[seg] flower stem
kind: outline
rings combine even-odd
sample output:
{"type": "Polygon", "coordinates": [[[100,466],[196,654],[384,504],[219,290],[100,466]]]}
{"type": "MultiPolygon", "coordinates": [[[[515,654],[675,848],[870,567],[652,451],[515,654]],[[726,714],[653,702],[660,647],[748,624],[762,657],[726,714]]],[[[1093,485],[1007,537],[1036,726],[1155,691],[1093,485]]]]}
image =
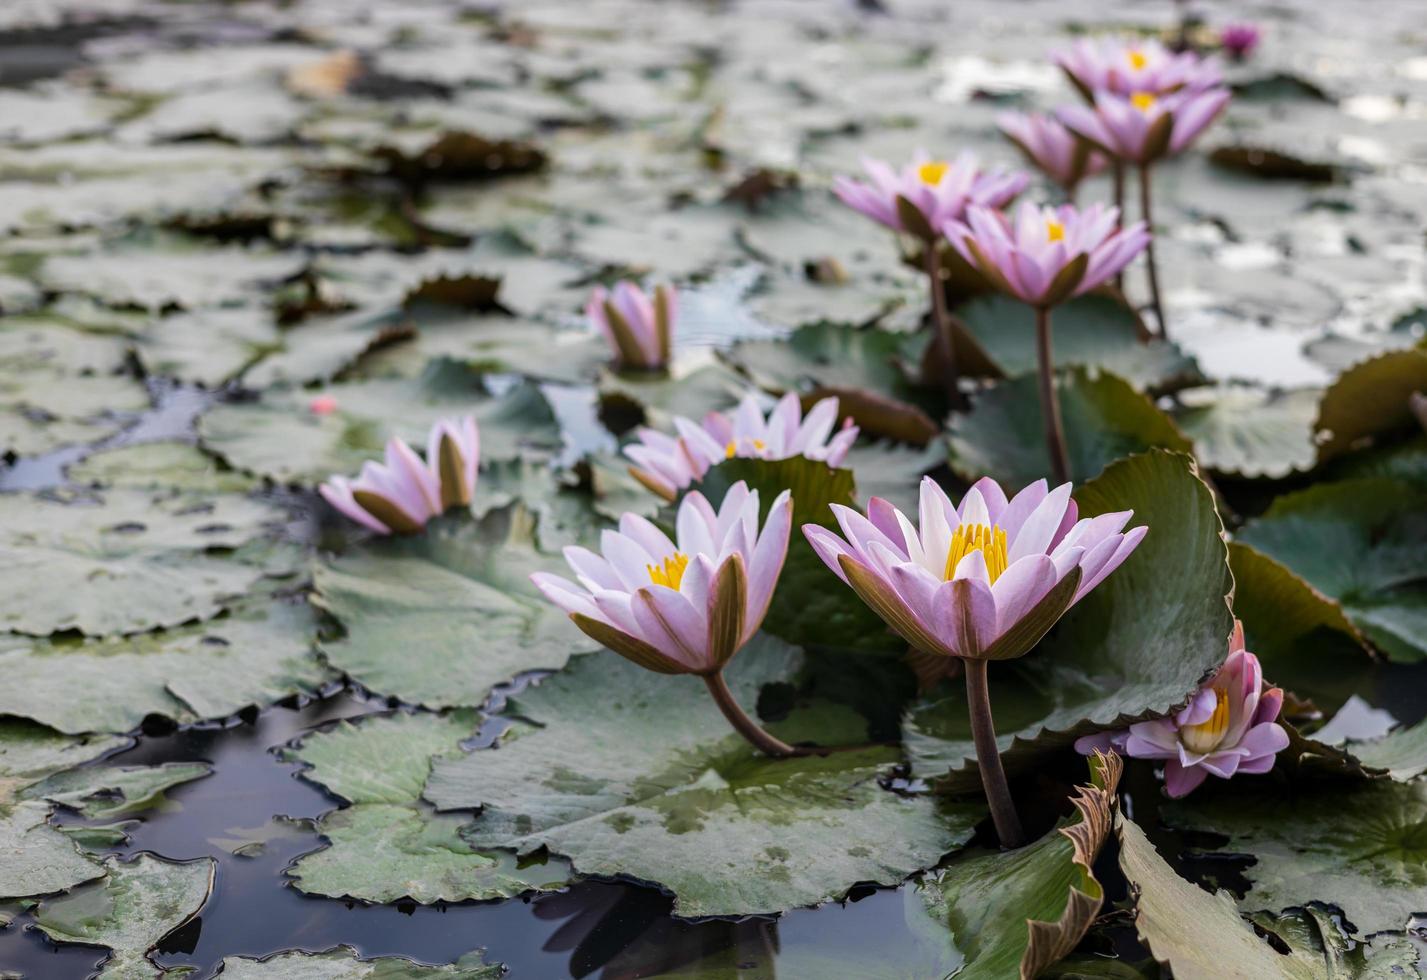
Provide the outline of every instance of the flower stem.
{"type": "Polygon", "coordinates": [[[1167,327],[1161,299],[1154,246],[1155,241],[1151,205],[1151,169],[1148,165],[1139,167],[1141,215],[1150,233],[1146,249],[1146,255],[1152,306],[1154,310],[1161,338],[1167,339],[1167,327]]]}
{"type": "Polygon", "coordinates": [[[1044,425],[1046,445],[1051,461],[1053,474],[1058,485],[1070,480],[1070,471],[1058,397],[1055,386],[1050,317],[1050,309],[1037,307],[1036,313],[1037,350],[1040,396],[1044,425]]]}
{"type": "Polygon", "coordinates": [[[808,754],[805,750],[800,750],[781,741],[766,731],[750,718],[738,704],[726,682],[721,670],[702,676],[716,704],[734,729],[763,754],[773,758],[783,758],[808,754]]]}
{"type": "Polygon", "coordinates": [[[959,387],[954,335],[947,313],[939,252],[936,240],[925,240],[923,246],[925,271],[928,279],[931,296],[931,314],[936,338],[946,371],[942,381],[952,407],[959,407],[961,401],[959,387]]]}
{"type": "Polygon", "coordinates": [[[987,660],[966,658],[964,662],[970,720],[981,778],[997,834],[1003,847],[1013,849],[1021,846],[1024,842],[1022,827],[1012,798],[998,751],[990,704],[987,678],[988,664],[987,660]]]}
{"type": "MultiPolygon", "coordinates": [[[[1117,157],[1112,164],[1113,202],[1117,211],[1116,224],[1116,231],[1122,230],[1124,223],[1125,187],[1125,164],[1117,157]]],[[[1116,273],[1114,281],[1117,290],[1123,293],[1123,271],[1116,273]]]]}

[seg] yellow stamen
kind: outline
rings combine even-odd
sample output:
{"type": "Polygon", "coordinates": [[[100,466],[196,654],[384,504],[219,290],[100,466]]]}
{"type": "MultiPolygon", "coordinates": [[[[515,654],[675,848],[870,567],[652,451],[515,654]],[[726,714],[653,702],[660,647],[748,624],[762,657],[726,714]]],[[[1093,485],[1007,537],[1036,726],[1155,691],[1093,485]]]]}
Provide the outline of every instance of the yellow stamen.
{"type": "Polygon", "coordinates": [[[663,560],[662,565],[646,565],[652,584],[665,586],[675,590],[679,590],[683,575],[689,563],[689,557],[681,552],[677,552],[663,560]]]}
{"type": "Polygon", "coordinates": [[[1131,95],[1130,100],[1133,106],[1142,112],[1147,112],[1155,105],[1157,100],[1154,94],[1147,92],[1136,92],[1131,95]]]}
{"type": "Polygon", "coordinates": [[[942,161],[931,161],[920,165],[918,169],[918,176],[925,183],[933,186],[938,185],[945,175],[949,168],[949,163],[942,161]]]}
{"type": "Polygon", "coordinates": [[[1199,724],[1186,726],[1181,730],[1181,740],[1190,751],[1200,754],[1208,753],[1217,748],[1228,729],[1230,712],[1227,693],[1220,689],[1214,688],[1216,703],[1211,718],[1199,724]]]}
{"type": "Polygon", "coordinates": [[[1047,222],[1047,235],[1050,242],[1060,241],[1064,239],[1064,224],[1052,220],[1047,222]]]}
{"type": "MultiPolygon", "coordinates": [[[[726,458],[732,458],[736,455],[738,447],[736,440],[730,440],[725,447],[726,458]]],[[[755,451],[761,453],[766,449],[766,444],[763,440],[757,439],[752,439],[751,445],[755,451]]]]}
{"type": "Polygon", "coordinates": [[[1131,50],[1127,52],[1128,60],[1132,68],[1136,70],[1141,70],[1145,68],[1148,62],[1148,57],[1141,50],[1131,50]]]}
{"type": "Polygon", "coordinates": [[[973,551],[981,551],[987,567],[989,580],[994,583],[1006,569],[1008,564],[1007,539],[1004,530],[996,526],[962,524],[954,532],[944,571],[944,580],[951,580],[960,561],[973,551]]]}

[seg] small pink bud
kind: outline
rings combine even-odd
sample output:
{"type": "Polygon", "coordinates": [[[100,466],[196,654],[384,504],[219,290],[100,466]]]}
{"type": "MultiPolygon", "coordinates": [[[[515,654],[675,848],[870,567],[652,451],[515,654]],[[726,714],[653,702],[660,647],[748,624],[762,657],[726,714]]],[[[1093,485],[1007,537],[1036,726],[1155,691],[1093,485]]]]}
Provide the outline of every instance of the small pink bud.
{"type": "Polygon", "coordinates": [[[330,395],[320,395],[311,399],[309,403],[309,410],[313,415],[322,416],[329,415],[336,411],[338,404],[336,398],[330,395]]]}

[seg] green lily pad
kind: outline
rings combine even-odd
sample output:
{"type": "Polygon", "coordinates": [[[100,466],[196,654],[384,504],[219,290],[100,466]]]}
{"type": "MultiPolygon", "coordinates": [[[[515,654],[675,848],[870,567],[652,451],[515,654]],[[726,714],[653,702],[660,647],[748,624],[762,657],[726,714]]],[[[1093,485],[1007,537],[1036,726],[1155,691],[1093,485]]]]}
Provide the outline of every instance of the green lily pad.
{"type": "MultiPolygon", "coordinates": [[[[1189,453],[1192,444],[1146,396],[1135,391],[1128,382],[1112,374],[1073,368],[1056,376],[1072,479],[1082,481],[1095,476],[1116,459],[1154,447],[1189,453]]],[[[1006,486],[1019,487],[1046,476],[1052,470],[1046,445],[1036,375],[1024,375],[1002,383],[974,397],[971,412],[953,417],[949,425],[950,465],[957,474],[970,482],[988,474],[1006,486]]]]}
{"type": "Polygon", "coordinates": [[[227,469],[195,446],[173,442],[143,443],[95,452],[68,468],[67,477],[75,484],[102,487],[131,487],[150,490],[173,489],[209,494],[228,493],[248,493],[258,488],[260,482],[250,476],[227,469]]]}
{"type": "Polygon", "coordinates": [[[136,354],[148,374],[170,377],[215,388],[238,377],[268,352],[281,348],[283,340],[270,306],[247,305],[180,312],[152,319],[134,341],[136,354]]]}
{"type": "Polygon", "coordinates": [[[1078,945],[1101,909],[1104,890],[1091,868],[1112,827],[1121,761],[1112,755],[1100,770],[1098,760],[1092,762],[1092,785],[1078,787],[1072,801],[1078,812],[1040,839],[1012,852],[981,850],[963,852],[917,885],[934,918],[946,923],[966,961],[954,975],[965,980],[996,980],[1011,976],[1035,977],[1078,945]]]}
{"type": "MultiPolygon", "coordinates": [[[[495,461],[481,469],[471,511],[479,517],[517,502],[536,517],[536,541],[540,550],[554,553],[566,545],[578,544],[597,549],[600,531],[613,525],[611,519],[597,509],[597,493],[601,488],[600,474],[591,466],[584,486],[568,473],[558,473],[548,465],[525,459],[495,461]]],[[[648,490],[635,485],[641,504],[651,499],[648,490]]]]}
{"type": "Polygon", "coordinates": [[[330,846],[300,858],[287,872],[300,890],[309,893],[389,903],[407,898],[420,903],[508,898],[525,892],[565,886],[570,878],[568,866],[556,859],[518,868],[514,854],[476,851],[458,832],[467,819],[459,815],[434,813],[419,799],[433,760],[460,755],[460,741],[471,736],[479,723],[478,713],[460,710],[447,715],[399,714],[349,723],[308,736],[287,758],[311,765],[302,775],[352,804],[324,815],[316,827],[330,846]]]}
{"type": "Polygon", "coordinates": [[[1161,811],[1171,826],[1227,836],[1224,851],[1250,855],[1256,860],[1243,872],[1253,886],[1239,906],[1246,911],[1275,911],[1319,901],[1341,908],[1345,919],[1363,935],[1405,929],[1411,917],[1427,906],[1427,783],[1380,780],[1352,783],[1326,782],[1295,793],[1248,791],[1218,794],[1174,803],[1161,811]]]}
{"type": "Polygon", "coordinates": [[[113,951],[98,975],[101,980],[134,980],[158,976],[160,971],[145,956],[164,937],[192,919],[204,905],[212,887],[216,865],[210,858],[177,864],[142,853],[128,863],[111,856],[104,861],[105,879],[81,886],[63,896],[40,902],[34,910],[35,925],[54,941],[109,947],[113,951]]]}
{"type": "Polygon", "coordinates": [[[669,373],[646,373],[605,371],[600,374],[598,388],[602,403],[621,402],[634,405],[642,410],[645,424],[666,431],[671,430],[673,416],[682,416],[698,422],[709,412],[726,410],[734,406],[748,390],[748,381],[722,363],[704,364],[696,367],[677,362],[669,373]]]}
{"type": "MultiPolygon", "coordinates": [[[[1146,524],[1151,530],[1127,561],[1066,615],[1034,652],[1018,660],[993,665],[990,671],[991,700],[1001,751],[1009,772],[1031,767],[1038,757],[1091,732],[1123,728],[1128,722],[1167,713],[1185,702],[1199,684],[1226,656],[1232,621],[1227,600],[1233,588],[1221,525],[1212,494],[1186,456],[1154,451],[1118,462],[1075,492],[1081,518],[1132,508],[1131,526],[1146,524]]],[[[914,706],[905,717],[904,742],[917,772],[928,776],[952,770],[957,780],[974,784],[978,779],[965,696],[959,691],[914,706]]]]}
{"type": "Polygon", "coordinates": [[[1322,393],[1314,388],[1278,391],[1242,386],[1223,386],[1212,388],[1196,388],[1179,392],[1175,423],[1194,442],[1196,456],[1207,469],[1237,477],[1280,479],[1312,468],[1317,458],[1312,431],[1322,393]]]}
{"type": "Polygon", "coordinates": [[[273,600],[243,603],[225,617],[164,631],[104,639],[40,638],[0,634],[0,671],[11,679],[0,690],[0,713],[31,718],[64,732],[131,731],[152,713],[184,723],[225,717],[250,704],[264,706],[289,695],[313,691],[331,677],[312,653],[317,624],[306,603],[273,600]]]}
{"type": "Polygon", "coordinates": [[[61,892],[103,875],[104,869],[80,851],[76,844],[64,834],[46,823],[52,807],[40,802],[25,802],[0,808],[0,853],[6,858],[0,864],[0,898],[13,898],[61,892]]]}
{"type": "Polygon", "coordinates": [[[130,739],[116,736],[68,736],[27,720],[0,717],[0,806],[10,803],[24,790],[54,773],[82,765],[130,744],[130,739]]]}
{"type": "Polygon", "coordinates": [[[347,946],[341,946],[316,954],[297,951],[281,953],[261,959],[230,955],[222,961],[221,974],[227,980],[498,980],[506,974],[501,964],[487,964],[481,951],[468,953],[452,964],[441,966],[422,965],[403,958],[390,956],[360,958],[357,950],[347,946]]]}
{"type": "Polygon", "coordinates": [[[1415,661],[1427,656],[1427,597],[1422,584],[1427,578],[1427,490],[1391,480],[1366,478],[1318,485],[1278,498],[1264,515],[1246,524],[1238,539],[1283,564],[1342,607],[1348,618],[1380,649],[1396,659],[1415,661]]]}
{"type": "MultiPolygon", "coordinates": [[[[1056,307],[1051,315],[1053,360],[1057,370],[1072,366],[1099,369],[1126,379],[1135,389],[1160,391],[1191,384],[1203,378],[1196,362],[1172,343],[1147,336],[1140,318],[1122,301],[1103,295],[1085,295],[1056,307]]],[[[972,300],[954,309],[960,327],[1004,378],[1035,374],[1038,369],[1034,310],[1025,304],[1000,294],[990,294],[972,300]]]]}
{"type": "Polygon", "coordinates": [[[168,790],[210,775],[213,770],[207,763],[193,762],[134,767],[110,766],[83,767],[57,773],[23,791],[22,798],[49,801],[75,810],[89,820],[113,820],[167,805],[166,794],[168,790]]]}
{"type": "Polygon", "coordinates": [[[1415,430],[1418,424],[1409,407],[1409,396],[1416,392],[1427,392],[1427,350],[1407,349],[1382,354],[1346,370],[1325,393],[1315,425],[1318,435],[1320,460],[1328,460],[1360,446],[1365,440],[1398,432],[1415,430]]]}
{"type": "Polygon", "coordinates": [[[535,386],[520,383],[499,398],[487,394],[479,376],[449,362],[437,362],[420,379],[385,379],[332,384],[320,389],[271,388],[256,402],[233,402],[217,406],[199,419],[201,444],[238,469],[278,481],[312,484],[336,474],[355,473],[366,460],[380,457],[388,438],[399,437],[423,450],[430,427],[437,419],[474,414],[480,427],[482,459],[511,458],[526,449],[547,450],[560,446],[559,432],[551,408],[535,386]],[[316,416],[308,406],[320,394],[336,399],[336,411],[316,416]]]}
{"type": "Polygon", "coordinates": [[[1314,907],[1292,916],[1255,917],[1255,922],[1274,934],[1289,951],[1282,954],[1261,937],[1241,917],[1227,892],[1211,893],[1175,874],[1137,825],[1121,817],[1116,825],[1120,843],[1120,867],[1136,893],[1135,925],[1141,940],[1178,980],[1348,980],[1352,978],[1415,976],[1416,952],[1406,940],[1385,937],[1368,944],[1350,944],[1335,921],[1314,907]]]}
{"type": "MultiPolygon", "coordinates": [[[[464,835],[476,847],[511,847],[524,854],[544,848],[568,858],[581,874],[636,877],[674,892],[676,914],[684,916],[772,913],[839,898],[856,882],[894,884],[966,842],[983,812],[979,806],[901,795],[882,789],[877,780],[898,757],[894,750],[880,747],[779,760],[760,757],[730,728],[696,677],[656,675],[608,654],[586,658],[510,701],[509,714],[535,723],[496,748],[436,762],[425,793],[441,809],[482,807],[482,812],[464,835]]],[[[797,651],[765,636],[740,652],[729,669],[730,685],[741,703],[751,708],[764,684],[788,679],[802,660],[797,651]]],[[[849,711],[825,704],[800,710],[771,729],[785,739],[815,738],[828,745],[863,739],[863,725],[849,711]]]]}
{"type": "Polygon", "coordinates": [[[277,566],[264,570],[258,559],[232,555],[232,550],[259,540],[283,514],[270,504],[237,495],[159,493],[115,487],[96,499],[65,501],[45,495],[0,495],[0,573],[9,601],[1,623],[10,630],[36,635],[71,629],[95,636],[137,632],[212,617],[270,573],[288,571],[277,566]]]}
{"type": "Polygon", "coordinates": [[[535,521],[524,509],[514,505],[477,520],[455,513],[431,522],[420,535],[372,540],[346,555],[318,564],[314,570],[315,603],[343,624],[345,635],[322,644],[327,661],[372,690],[431,707],[478,706],[486,700],[492,687],[526,670],[561,669],[571,655],[592,650],[594,645],[568,621],[568,617],[539,594],[527,577],[535,571],[568,572],[564,559],[540,552],[534,543],[535,521]]]}
{"type": "Polygon", "coordinates": [[[1380,477],[1398,480],[1427,489],[1427,436],[1418,436],[1403,442],[1348,454],[1333,461],[1327,469],[1328,475],[1335,479],[1367,477],[1380,477]]]}

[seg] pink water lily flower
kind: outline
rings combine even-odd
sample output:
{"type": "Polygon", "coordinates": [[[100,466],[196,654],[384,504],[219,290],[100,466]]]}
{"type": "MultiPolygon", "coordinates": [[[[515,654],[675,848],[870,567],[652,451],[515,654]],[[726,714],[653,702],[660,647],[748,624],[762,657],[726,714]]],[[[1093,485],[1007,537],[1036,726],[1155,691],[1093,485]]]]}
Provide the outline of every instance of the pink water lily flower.
{"type": "Polygon", "coordinates": [[[1066,127],[1109,155],[1143,166],[1166,156],[1180,153],[1215,120],[1229,102],[1231,94],[1227,88],[1217,87],[1201,90],[1185,90],[1162,96],[1150,92],[1138,91],[1125,95],[1096,92],[1093,106],[1066,106],[1057,110],[1057,116],[1066,127]]]}
{"type": "Polygon", "coordinates": [[[1261,32],[1256,25],[1245,23],[1227,25],[1220,31],[1220,46],[1236,61],[1245,59],[1257,48],[1261,40],[1261,32]]]}
{"type": "Polygon", "coordinates": [[[1086,177],[1102,172],[1109,164],[1108,159],[1066,128],[1053,117],[1040,114],[1007,112],[997,117],[997,124],[1004,135],[1014,143],[1029,160],[1060,186],[1070,192],[1086,177]]]}
{"type": "Polygon", "coordinates": [[[364,463],[355,481],[335,475],[319,487],[319,493],[339,512],[379,534],[419,532],[431,518],[454,506],[469,505],[473,496],[479,465],[479,433],[474,417],[469,417],[440,420],[431,428],[424,462],[404,441],[393,437],[386,445],[385,464],[369,461],[364,463]]]}
{"type": "Polygon", "coordinates": [[[949,242],[997,288],[1037,308],[1047,308],[1106,283],[1145,248],[1150,236],[1143,222],[1117,230],[1118,209],[1095,203],[1081,211],[1070,205],[1046,209],[1024,201],[1017,209],[1013,220],[1000,212],[978,207],[968,208],[967,223],[949,222],[944,229],[949,242]]]}
{"type": "Polygon", "coordinates": [[[840,466],[860,432],[849,417],[835,434],[833,430],[838,418],[838,400],[834,397],[819,400],[804,417],[797,394],[788,392],[765,418],[753,394],[746,395],[733,412],[710,412],[699,425],[684,417],[674,418],[676,437],[645,427],[636,432],[640,442],[626,446],[624,452],[635,464],[629,472],[647,488],[672,502],[680,491],[703,477],[710,467],[727,458],[748,457],[776,460],[799,456],[826,462],[831,468],[840,466]]]}
{"type": "Polygon", "coordinates": [[[870,178],[869,183],[840,175],[834,182],[833,191],[843,203],[889,228],[932,239],[946,221],[960,218],[969,204],[977,204],[996,208],[1003,207],[1025,188],[1029,176],[1021,172],[983,171],[972,153],[964,152],[953,161],[934,160],[925,151],[917,150],[911,162],[898,171],[883,161],[864,159],[863,165],[870,178]],[[910,213],[899,202],[899,197],[911,206],[910,213]]]}
{"type": "Polygon", "coordinates": [[[1085,98],[1090,99],[1101,92],[1126,95],[1136,91],[1160,95],[1184,89],[1197,90],[1220,84],[1222,76],[1217,66],[1192,52],[1173,52],[1155,39],[1083,38],[1051,56],[1085,98]]]}
{"type": "Polygon", "coordinates": [[[546,598],[567,612],[582,632],[639,665],[661,673],[711,674],[719,671],[758,630],[766,614],[786,555],[791,529],[792,501],[788,490],[777,496],[760,533],[759,526],[759,495],[740,481],[730,488],[717,512],[697,490],[686,495],[677,510],[675,542],[644,517],[626,512],[617,531],[604,531],[600,555],[581,547],[566,547],[564,554],[579,584],[552,573],[536,573],[530,577],[546,598]]]}
{"type": "Polygon", "coordinates": [[[677,296],[673,286],[661,285],[655,289],[652,298],[631,282],[623,281],[616,284],[612,293],[599,286],[594,289],[586,306],[586,315],[610,344],[617,366],[634,369],[655,370],[664,368],[669,363],[673,333],[677,315],[677,296]]]}
{"type": "Polygon", "coordinates": [[[918,526],[881,497],[870,499],[866,516],[848,507],[831,505],[844,537],[815,524],[803,525],[804,534],[821,559],[904,639],[921,653],[984,660],[1009,660],[1027,653],[1071,605],[1079,601],[1125,561],[1148,531],[1145,526],[1123,531],[1133,512],[1115,512],[1081,520],[1068,483],[1051,490],[1044,479],[1030,484],[1009,501],[999,484],[987,477],[975,483],[956,508],[933,479],[922,479],[918,526]]]}
{"type": "Polygon", "coordinates": [[[1280,688],[1263,689],[1262,669],[1256,656],[1246,650],[1242,624],[1236,621],[1226,661],[1183,710],[1170,717],[1134,724],[1127,730],[1083,737],[1076,742],[1076,749],[1084,754],[1112,749],[1130,757],[1165,760],[1166,791],[1170,797],[1181,798],[1196,789],[1210,774],[1227,779],[1239,773],[1260,774],[1272,769],[1277,753],[1289,745],[1288,733],[1277,720],[1284,698],[1280,688]]]}

